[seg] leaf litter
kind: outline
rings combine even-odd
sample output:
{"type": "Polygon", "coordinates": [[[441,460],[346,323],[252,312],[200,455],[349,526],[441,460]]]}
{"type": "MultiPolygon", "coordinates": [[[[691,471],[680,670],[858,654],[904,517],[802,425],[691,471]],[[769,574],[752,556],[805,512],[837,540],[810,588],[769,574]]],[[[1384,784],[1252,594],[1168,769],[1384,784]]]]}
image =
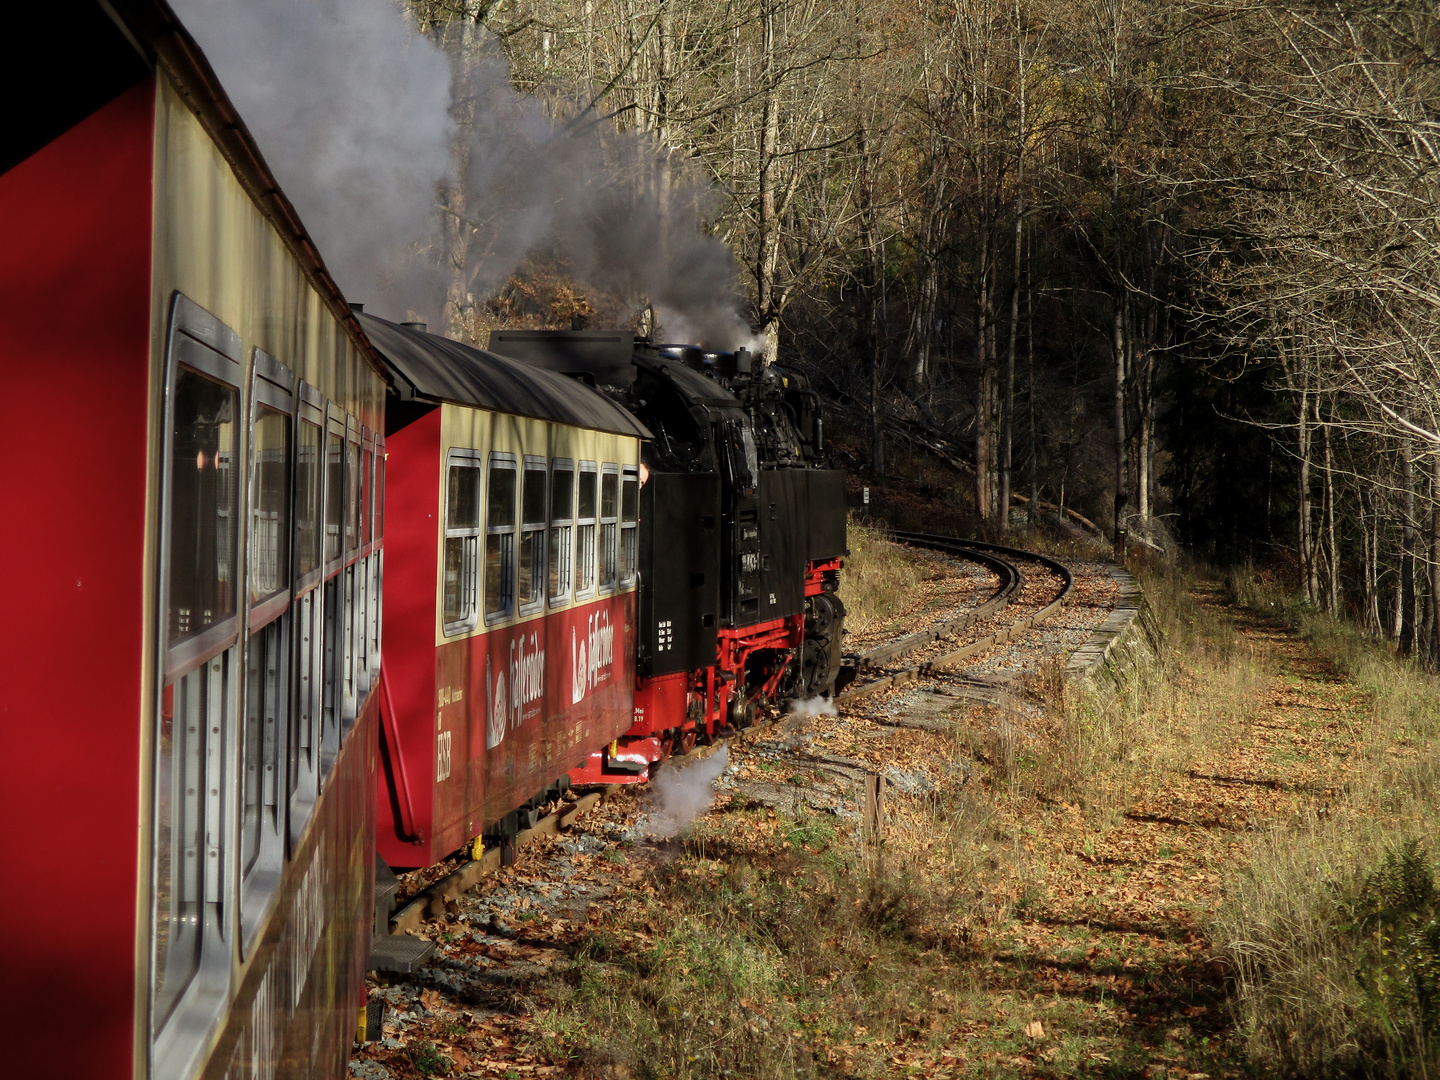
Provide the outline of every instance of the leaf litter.
{"type": "MultiPolygon", "coordinates": [[[[685,1024],[715,1040],[715,1012],[753,1043],[783,1035],[796,1054],[789,1075],[1053,1076],[1130,1074],[1198,1079],[1241,1072],[1217,963],[1203,929],[1255,829],[1294,812],[1343,781],[1345,756],[1357,736],[1334,712],[1334,688],[1275,672],[1304,669],[1306,647],[1290,635],[1237,628],[1258,649],[1267,677],[1241,724],[1220,742],[1199,740],[1181,763],[1123,774],[1130,791],[1105,791],[1117,781],[1096,775],[1087,793],[1046,779],[1067,722],[1055,702],[1054,667],[1108,612],[1116,587],[1104,563],[1077,567],[1075,601],[1047,631],[1043,626],[960,670],[932,678],[922,693],[949,699],[939,711],[915,688],[891,691],[834,715],[780,717],[733,740],[713,779],[714,807],[687,832],[646,829],[655,809],[651,791],[624,788],[561,836],[541,839],[420,932],[438,943],[435,959],[415,975],[371,977],[371,992],[388,1002],[384,1039],[358,1047],[351,1073],[368,1079],[423,1076],[666,1075],[606,1052],[593,1014],[576,1013],[576,984],[620,982],[652,964],[704,965],[674,943],[676,935],[703,933],[698,914],[746,927],[745,890],[726,892],[738,874],[775,879],[795,890],[828,879],[814,868],[829,858],[870,873],[876,858],[953,873],[970,898],[915,930],[909,990],[920,997],[862,1023],[875,1001],[856,1001],[857,971],[894,958],[857,954],[797,986],[771,985],[727,1003],[696,1000],[685,1024]],[[871,771],[888,777],[886,840],[879,854],[866,855],[859,839],[860,778],[871,771]],[[936,839],[937,813],[963,805],[978,823],[964,833],[965,861],[936,839]],[[978,684],[1003,690],[986,701],[965,694],[978,684]],[[916,709],[944,722],[910,727],[916,709]],[[1114,803],[1102,820],[1094,807],[1114,803]]],[[[1183,743],[1190,735],[1177,726],[1168,736],[1183,743]]]]}

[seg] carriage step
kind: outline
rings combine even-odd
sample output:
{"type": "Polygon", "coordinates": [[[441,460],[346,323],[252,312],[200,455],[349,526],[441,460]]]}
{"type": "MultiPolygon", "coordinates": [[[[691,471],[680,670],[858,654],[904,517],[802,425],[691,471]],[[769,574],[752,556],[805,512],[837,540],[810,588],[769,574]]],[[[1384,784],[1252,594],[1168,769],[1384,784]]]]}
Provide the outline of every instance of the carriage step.
{"type": "Polygon", "coordinates": [[[402,934],[380,936],[374,940],[368,966],[369,970],[385,971],[403,973],[413,972],[431,956],[435,948],[434,943],[423,938],[402,934]]]}

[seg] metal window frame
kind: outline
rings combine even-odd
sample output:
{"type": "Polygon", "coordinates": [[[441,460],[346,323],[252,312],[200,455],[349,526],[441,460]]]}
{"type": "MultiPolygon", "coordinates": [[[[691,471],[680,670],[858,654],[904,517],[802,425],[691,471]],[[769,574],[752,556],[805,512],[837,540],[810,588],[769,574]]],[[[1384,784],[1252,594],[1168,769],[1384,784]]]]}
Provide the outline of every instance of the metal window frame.
{"type": "Polygon", "coordinates": [[[359,524],[360,556],[363,557],[369,554],[374,544],[374,522],[373,518],[375,435],[367,426],[361,425],[360,475],[360,520],[359,524]]]}
{"type": "MultiPolygon", "coordinates": [[[[254,348],[251,381],[251,396],[247,419],[247,487],[251,511],[256,501],[254,486],[257,476],[255,452],[254,427],[261,414],[260,407],[264,406],[289,417],[291,449],[287,463],[290,512],[289,523],[291,536],[287,538],[286,555],[287,566],[278,575],[286,584],[258,602],[252,601],[248,585],[249,569],[248,559],[246,569],[247,586],[243,594],[249,609],[248,626],[252,631],[266,624],[288,607],[292,596],[294,552],[294,511],[296,469],[298,454],[298,428],[295,394],[277,379],[281,371],[288,375],[288,368],[259,348],[254,348]]],[[[247,535],[247,556],[251,546],[247,535]]]]}
{"type": "Polygon", "coordinates": [[[520,526],[520,483],[522,476],[521,462],[515,453],[507,451],[489,451],[483,476],[482,507],[484,516],[482,528],[486,549],[481,556],[481,608],[486,627],[502,623],[515,617],[517,600],[518,541],[520,526]],[[502,582],[508,581],[505,606],[493,612],[489,610],[489,598],[486,583],[489,537],[510,535],[508,574],[505,570],[502,544],[502,582]],[[508,526],[491,526],[489,512],[489,495],[490,473],[498,467],[515,473],[515,486],[512,524],[508,526]]]}
{"type": "Polygon", "coordinates": [[[385,472],[385,446],[383,434],[376,431],[373,436],[374,454],[372,461],[372,487],[371,510],[372,515],[371,576],[372,591],[370,649],[371,659],[372,687],[379,679],[381,664],[381,634],[383,610],[383,596],[384,524],[383,515],[385,472]]]}
{"type": "Polygon", "coordinates": [[[439,563],[438,608],[442,621],[442,632],[445,637],[456,636],[471,632],[479,625],[479,615],[482,605],[480,576],[483,562],[480,556],[480,538],[483,534],[484,457],[482,451],[469,448],[452,447],[447,452],[443,469],[444,485],[441,512],[441,549],[439,563]],[[444,622],[444,542],[455,538],[473,538],[474,542],[465,549],[470,579],[473,583],[470,593],[470,608],[464,618],[444,622]],[[450,467],[461,463],[476,470],[477,525],[473,528],[451,528],[449,524],[450,482],[450,467]]]}
{"type": "Polygon", "coordinates": [[[543,611],[546,602],[548,589],[548,572],[550,473],[548,462],[545,456],[526,454],[523,458],[519,479],[518,498],[519,502],[516,580],[516,602],[520,616],[524,617],[543,611]],[[519,602],[518,587],[519,562],[525,536],[539,533],[539,560],[537,598],[523,604],[519,602]],[[525,477],[531,473],[540,473],[544,487],[542,500],[543,510],[541,520],[537,522],[526,522],[524,518],[524,497],[525,477]]]}
{"type": "Polygon", "coordinates": [[[620,554],[624,553],[627,531],[634,541],[634,561],[627,569],[622,563],[618,569],[618,588],[622,590],[633,588],[638,584],[638,553],[639,483],[639,471],[637,466],[626,465],[621,468],[619,504],[619,536],[620,554]],[[636,483],[636,518],[632,521],[627,521],[624,515],[624,490],[626,482],[631,480],[636,483]]]}
{"type": "MultiPolygon", "coordinates": [[[[275,710],[268,722],[262,718],[261,756],[267,772],[260,777],[261,796],[259,840],[252,864],[239,863],[240,955],[247,960],[255,944],[255,936],[273,906],[285,860],[288,829],[291,726],[295,701],[291,691],[295,620],[291,614],[295,525],[294,513],[298,423],[294,376],[284,364],[257,347],[252,352],[251,397],[248,413],[247,489],[251,509],[245,520],[251,524],[257,495],[258,465],[253,431],[264,406],[288,417],[291,425],[287,483],[289,537],[286,546],[287,564],[276,574],[286,585],[258,602],[251,601],[249,558],[246,563],[246,581],[243,593],[248,605],[239,718],[237,773],[241,803],[236,814],[241,833],[246,827],[243,799],[247,727],[255,702],[250,701],[252,665],[260,664],[259,688],[266,698],[260,707],[275,710]],[[272,625],[275,629],[274,656],[254,657],[251,651],[269,640],[272,625]],[[272,729],[267,735],[263,729],[267,723],[272,729]]],[[[246,552],[251,553],[254,538],[247,533],[246,552]]]]}
{"type": "Polygon", "coordinates": [[[214,672],[206,676],[203,764],[220,775],[213,795],[203,795],[200,833],[206,836],[198,959],[194,971],[162,1019],[155,1015],[158,873],[159,786],[162,776],[162,740],[153,739],[149,933],[147,957],[150,989],[145,1001],[149,1075],[168,1078],[189,1074],[207,1044],[207,1034],[223,1010],[232,989],[234,877],[230,864],[237,824],[231,799],[220,797],[232,787],[238,689],[234,671],[241,641],[245,530],[241,528],[245,484],[236,483],[233,510],[237,523],[236,573],[241,579],[234,616],[179,646],[169,644],[170,521],[174,511],[173,433],[176,381],[182,365],[217,380],[236,391],[238,437],[248,432],[240,335],[178,291],[172,294],[163,373],[160,485],[156,522],[158,541],[154,618],[156,646],[153,686],[157,729],[167,680],[175,683],[213,661],[214,672]]]}
{"type": "MultiPolygon", "coordinates": [[[[325,574],[325,523],[327,431],[327,423],[324,398],[316,388],[301,380],[299,386],[295,433],[295,454],[294,469],[297,480],[301,466],[299,456],[301,423],[310,423],[319,429],[320,435],[318,470],[316,534],[318,546],[315,568],[301,576],[296,555],[299,546],[292,544],[292,561],[296,567],[293,593],[298,598],[314,588],[325,574]]],[[[298,538],[298,514],[295,520],[298,538]]],[[[295,486],[298,495],[298,481],[295,486]]]]}
{"type": "Polygon", "coordinates": [[[573,563],[574,531],[577,491],[574,479],[576,462],[570,457],[558,457],[550,459],[549,493],[553,498],[554,484],[554,473],[567,471],[571,476],[570,490],[569,517],[553,518],[553,507],[547,498],[547,535],[546,539],[547,571],[545,590],[549,607],[553,609],[563,608],[572,602],[574,580],[573,563]],[[564,571],[563,589],[556,594],[550,595],[548,575],[548,564],[551,535],[556,528],[570,530],[561,549],[567,554],[561,565],[564,571]]]}
{"type": "Polygon", "coordinates": [[[353,461],[351,432],[357,430],[357,423],[336,401],[326,399],[326,478],[324,487],[327,515],[329,495],[329,438],[334,435],[340,439],[340,514],[337,557],[326,561],[318,615],[321,627],[318,645],[321,681],[319,759],[319,790],[322,794],[332,781],[341,751],[357,716],[354,690],[353,607],[353,553],[346,545],[346,528],[352,509],[350,474],[357,466],[353,461]],[[327,702],[333,715],[326,717],[327,702]]]}
{"type": "Polygon", "coordinates": [[[342,560],[347,566],[352,564],[360,557],[362,545],[361,514],[362,427],[356,418],[345,412],[345,458],[343,474],[344,491],[342,535],[342,560]],[[347,534],[352,522],[354,526],[354,543],[348,541],[347,534]]]}
{"type": "Polygon", "coordinates": [[[599,595],[611,595],[619,589],[620,582],[619,567],[619,552],[620,532],[619,525],[621,492],[620,467],[618,463],[602,461],[597,490],[596,563],[596,585],[599,595]],[[604,481],[607,476],[615,476],[615,514],[607,517],[604,512],[604,481]],[[615,573],[608,584],[604,583],[603,576],[607,554],[613,555],[615,573]],[[613,552],[605,541],[605,525],[613,526],[613,552]]]}
{"type": "Polygon", "coordinates": [[[600,474],[598,461],[581,460],[576,462],[576,478],[574,512],[574,540],[577,545],[582,529],[588,526],[593,530],[588,552],[590,569],[589,584],[582,590],[575,582],[577,568],[572,560],[572,582],[573,596],[576,602],[594,598],[598,593],[598,532],[600,501],[600,474]],[[587,473],[595,475],[595,514],[587,518],[581,516],[579,503],[580,477],[587,473]]]}
{"type": "Polygon", "coordinates": [[[327,400],[325,408],[326,422],[324,428],[325,437],[323,445],[323,473],[321,519],[322,524],[321,561],[324,579],[328,581],[343,569],[346,557],[345,543],[346,503],[346,456],[348,452],[348,443],[344,412],[333,402],[327,400]],[[329,441],[332,436],[339,437],[341,450],[340,473],[340,519],[338,525],[338,556],[328,557],[324,531],[329,529],[328,508],[330,495],[329,460],[329,441]]]}
{"type": "Polygon", "coordinates": [[[287,776],[287,806],[289,854],[299,849],[312,818],[323,781],[324,705],[324,591],[319,587],[325,579],[325,527],[328,423],[325,396],[315,387],[302,379],[297,386],[294,473],[296,498],[299,488],[301,423],[311,423],[320,433],[316,471],[316,567],[302,576],[299,570],[298,545],[299,529],[298,514],[292,514],[292,561],[295,576],[292,592],[292,687],[291,720],[295,736],[286,747],[292,758],[287,776]]]}

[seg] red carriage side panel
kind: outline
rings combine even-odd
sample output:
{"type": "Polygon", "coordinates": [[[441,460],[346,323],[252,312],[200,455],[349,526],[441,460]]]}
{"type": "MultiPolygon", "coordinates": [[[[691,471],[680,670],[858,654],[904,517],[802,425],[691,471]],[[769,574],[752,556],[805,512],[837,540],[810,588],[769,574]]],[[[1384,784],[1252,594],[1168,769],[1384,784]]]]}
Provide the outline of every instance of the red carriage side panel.
{"type": "Polygon", "coordinates": [[[5,565],[5,648],[0,651],[0,723],[9,764],[0,781],[0,806],[10,826],[0,833],[0,858],[13,889],[54,880],[58,859],[80,859],[84,915],[50,931],[9,934],[6,959],[11,982],[25,992],[11,996],[7,1014],[13,1029],[25,1034],[7,1050],[7,1069],[15,1076],[128,1076],[134,1062],[137,857],[140,787],[147,453],[149,389],[154,84],[135,86],[0,178],[0,367],[5,376],[0,443],[1,565],[5,565]]]}
{"type": "Polygon", "coordinates": [[[452,750],[437,773],[435,816],[437,858],[457,848],[583,762],[592,750],[621,735],[632,723],[635,668],[635,592],[626,592],[441,646],[437,654],[441,729],[452,750]]]}
{"type": "Polygon", "coordinates": [[[381,735],[388,761],[378,792],[377,850],[390,866],[429,866],[452,849],[435,850],[432,815],[436,770],[436,729],[435,636],[438,570],[437,545],[441,468],[440,437],[441,409],[435,408],[402,427],[395,426],[386,436],[386,542],[382,709],[386,713],[381,735]],[[405,817],[412,813],[414,834],[407,836],[405,817]]]}

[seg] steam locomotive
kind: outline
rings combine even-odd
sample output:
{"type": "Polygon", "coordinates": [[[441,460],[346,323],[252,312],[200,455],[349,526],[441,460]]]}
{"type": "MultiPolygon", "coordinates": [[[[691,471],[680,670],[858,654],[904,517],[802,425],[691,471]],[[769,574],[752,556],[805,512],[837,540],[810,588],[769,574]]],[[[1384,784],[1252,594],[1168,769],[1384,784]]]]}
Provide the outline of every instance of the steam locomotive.
{"type": "Polygon", "coordinates": [[[390,581],[385,612],[379,853],[393,868],[430,865],[465,845],[500,847],[504,862],[513,857],[513,837],[568,786],[643,782],[665,757],[751,724],[767,704],[828,692],[838,669],[844,610],[836,589],[846,530],[842,474],[824,467],[823,427],[815,396],[801,376],[754,364],[750,355],[651,343],[620,331],[495,332],[487,352],[362,312],[361,323],[389,370],[392,391],[386,422],[387,468],[393,494],[385,510],[390,581]]]}
{"type": "MultiPolygon", "coordinates": [[[[343,1075],[377,928],[384,928],[377,853],[392,866],[423,866],[477,841],[506,848],[545,800],[571,784],[639,782],[668,754],[753,722],[765,704],[824,691],[834,682],[844,610],[836,591],[845,533],[841,475],[825,468],[820,412],[803,379],[747,357],[637,341],[626,334],[498,335],[487,352],[349,306],[202,53],[164,0],[105,0],[67,12],[66,53],[0,143],[0,354],[7,358],[0,551],[14,572],[3,603],[10,634],[0,655],[7,751],[0,800],[13,827],[0,840],[10,880],[43,883],[73,872],[74,916],[53,933],[11,933],[6,944],[13,978],[28,991],[12,1002],[11,1070],[22,1075],[264,1079],[343,1075]]],[[[44,10],[17,12],[16,39],[49,40],[44,10]]]]}
{"type": "Polygon", "coordinates": [[[573,781],[612,782],[667,754],[692,747],[695,739],[750,726],[768,703],[829,693],[839,670],[844,609],[838,595],[838,574],[845,549],[844,473],[826,467],[823,424],[817,397],[801,374],[758,363],[748,351],[709,352],[687,345],[659,345],[607,331],[498,331],[491,335],[491,349],[592,384],[646,425],[654,436],[645,446],[639,542],[641,574],[635,725],[612,751],[597,752],[573,781]]]}

